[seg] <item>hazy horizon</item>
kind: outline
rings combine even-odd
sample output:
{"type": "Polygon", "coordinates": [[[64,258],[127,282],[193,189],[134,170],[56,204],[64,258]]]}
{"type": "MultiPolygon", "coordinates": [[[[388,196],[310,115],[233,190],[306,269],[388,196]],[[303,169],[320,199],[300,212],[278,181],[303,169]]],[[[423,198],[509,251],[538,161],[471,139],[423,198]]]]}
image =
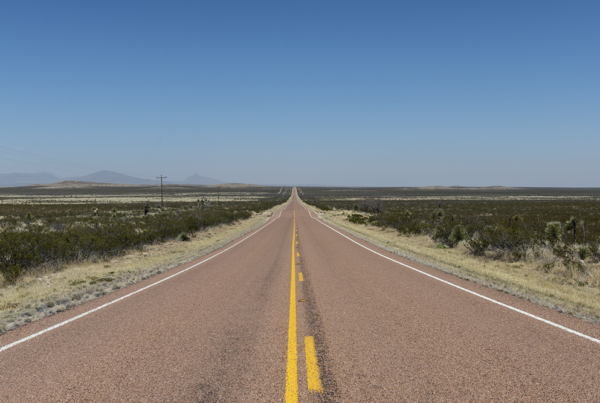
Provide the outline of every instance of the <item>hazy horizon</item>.
{"type": "Polygon", "coordinates": [[[148,180],[162,174],[179,181],[195,173],[225,182],[261,184],[317,184],[327,186],[458,186],[599,187],[597,151],[600,147],[600,55],[594,50],[600,41],[600,3],[589,1],[571,3],[548,1],[485,3],[472,1],[412,3],[390,2],[245,2],[207,3],[114,2],[92,3],[31,1],[4,4],[0,16],[0,41],[3,49],[0,133],[0,173],[50,173],[62,179],[108,170],[148,180]]]}

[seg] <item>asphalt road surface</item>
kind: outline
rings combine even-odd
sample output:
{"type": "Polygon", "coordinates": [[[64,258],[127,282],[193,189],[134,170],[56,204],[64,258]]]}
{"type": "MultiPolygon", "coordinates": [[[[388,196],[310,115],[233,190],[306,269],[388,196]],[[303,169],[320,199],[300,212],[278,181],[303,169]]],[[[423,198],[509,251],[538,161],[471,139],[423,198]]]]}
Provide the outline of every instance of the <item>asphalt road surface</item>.
{"type": "Polygon", "coordinates": [[[0,335],[0,402],[425,402],[600,402],[600,326],[447,275],[391,254],[322,223],[298,202],[295,193],[292,201],[265,226],[204,257],[75,308],[0,335]]]}

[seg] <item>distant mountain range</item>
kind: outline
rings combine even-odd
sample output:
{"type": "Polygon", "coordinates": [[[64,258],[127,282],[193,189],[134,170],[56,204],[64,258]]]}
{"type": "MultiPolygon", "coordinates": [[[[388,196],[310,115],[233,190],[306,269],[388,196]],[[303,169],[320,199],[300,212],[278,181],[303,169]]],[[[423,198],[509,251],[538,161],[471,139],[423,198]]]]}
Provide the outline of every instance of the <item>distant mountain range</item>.
{"type": "Polygon", "coordinates": [[[51,174],[45,173],[36,174],[20,173],[12,173],[10,174],[0,174],[0,187],[24,186],[34,184],[49,184],[54,183],[60,181],[60,179],[51,174]]]}
{"type": "MultiPolygon", "coordinates": [[[[78,177],[60,178],[48,173],[32,174],[22,173],[0,174],[0,187],[5,187],[26,186],[38,184],[50,184],[67,180],[74,181],[103,183],[141,185],[153,185],[160,184],[160,180],[143,179],[110,171],[100,171],[91,174],[78,177]]],[[[164,181],[165,184],[180,184],[203,185],[214,185],[224,183],[218,180],[194,174],[190,176],[183,181],[164,181]]]]}

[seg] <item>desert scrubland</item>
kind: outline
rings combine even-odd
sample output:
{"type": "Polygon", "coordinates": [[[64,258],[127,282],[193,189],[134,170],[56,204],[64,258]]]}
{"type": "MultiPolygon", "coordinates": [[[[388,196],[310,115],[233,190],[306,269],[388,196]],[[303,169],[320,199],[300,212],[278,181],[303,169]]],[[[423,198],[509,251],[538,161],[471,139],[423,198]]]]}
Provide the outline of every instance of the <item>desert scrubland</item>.
{"type": "Polygon", "coordinates": [[[291,188],[226,186],[218,187],[203,187],[175,186],[165,189],[164,206],[160,202],[160,193],[149,194],[142,186],[105,186],[91,188],[79,187],[63,189],[45,187],[32,192],[31,187],[0,189],[0,255],[4,257],[0,263],[0,333],[55,313],[134,283],[211,252],[261,225],[290,198],[291,188]]]}
{"type": "Polygon", "coordinates": [[[453,274],[553,308],[595,321],[600,320],[600,189],[526,188],[430,188],[300,188],[298,192],[300,197],[325,220],[360,237],[401,255],[453,274]]]}

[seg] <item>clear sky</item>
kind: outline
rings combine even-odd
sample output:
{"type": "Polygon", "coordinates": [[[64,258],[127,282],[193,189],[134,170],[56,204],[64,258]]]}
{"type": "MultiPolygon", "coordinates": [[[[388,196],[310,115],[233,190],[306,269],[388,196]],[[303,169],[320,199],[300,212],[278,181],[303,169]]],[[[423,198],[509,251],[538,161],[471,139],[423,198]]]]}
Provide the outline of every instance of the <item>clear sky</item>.
{"type": "Polygon", "coordinates": [[[468,186],[600,186],[600,1],[191,1],[52,1],[2,1],[0,10],[0,172],[49,172],[61,177],[76,176],[104,169],[151,179],[160,174],[180,180],[194,173],[229,182],[377,186],[463,185],[468,186]],[[61,160],[61,165],[38,156],[61,160]]]}

